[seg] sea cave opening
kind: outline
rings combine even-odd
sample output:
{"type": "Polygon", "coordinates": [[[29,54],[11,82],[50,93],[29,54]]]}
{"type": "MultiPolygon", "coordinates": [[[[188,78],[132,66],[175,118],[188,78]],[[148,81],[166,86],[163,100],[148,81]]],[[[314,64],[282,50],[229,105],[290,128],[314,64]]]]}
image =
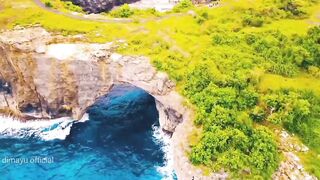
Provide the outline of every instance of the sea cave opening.
{"type": "Polygon", "coordinates": [[[157,179],[156,177],[162,176],[159,172],[157,167],[165,166],[165,153],[163,149],[164,143],[159,136],[166,135],[162,131],[159,125],[159,114],[156,105],[155,98],[145,91],[135,86],[128,84],[116,84],[111,88],[110,92],[96,101],[92,106],[88,108],[87,113],[89,116],[89,120],[84,122],[74,124],[71,129],[69,136],[67,136],[66,141],[72,144],[81,144],[81,146],[92,148],[99,152],[101,156],[107,159],[105,166],[111,173],[110,167],[117,171],[116,176],[119,177],[134,179],[157,179]],[[118,174],[122,169],[123,173],[118,174]]]}
{"type": "Polygon", "coordinates": [[[0,169],[0,173],[4,174],[4,178],[23,179],[34,179],[38,178],[51,179],[105,179],[156,180],[173,175],[172,170],[168,170],[166,144],[164,136],[166,135],[161,129],[159,125],[159,115],[156,105],[155,98],[140,88],[127,84],[114,85],[108,94],[100,98],[87,110],[88,120],[81,121],[67,120],[63,118],[47,121],[33,121],[22,123],[14,121],[9,121],[6,123],[16,123],[9,131],[8,128],[1,128],[0,149],[1,158],[6,160],[7,157],[14,157],[14,159],[22,159],[27,162],[20,163],[6,163],[4,168],[0,169]],[[33,163],[29,163],[36,158],[42,162],[33,163]],[[66,132],[66,136],[62,135],[66,132]]]}

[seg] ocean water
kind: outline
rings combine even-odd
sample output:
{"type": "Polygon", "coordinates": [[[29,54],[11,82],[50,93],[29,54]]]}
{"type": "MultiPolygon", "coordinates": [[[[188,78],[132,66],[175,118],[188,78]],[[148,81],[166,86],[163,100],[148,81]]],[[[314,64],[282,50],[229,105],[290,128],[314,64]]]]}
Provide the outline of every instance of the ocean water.
{"type": "Polygon", "coordinates": [[[158,120],[158,113],[155,106],[154,98],[141,89],[128,85],[117,85],[112,89],[110,93],[96,102],[87,112],[88,116],[80,121],[75,121],[69,118],[63,118],[47,121],[38,121],[23,123],[8,117],[0,117],[0,179],[11,180],[27,180],[31,179],[52,180],[64,180],[68,179],[87,180],[144,180],[175,179],[172,167],[172,159],[170,156],[170,138],[160,130],[158,120]]]}

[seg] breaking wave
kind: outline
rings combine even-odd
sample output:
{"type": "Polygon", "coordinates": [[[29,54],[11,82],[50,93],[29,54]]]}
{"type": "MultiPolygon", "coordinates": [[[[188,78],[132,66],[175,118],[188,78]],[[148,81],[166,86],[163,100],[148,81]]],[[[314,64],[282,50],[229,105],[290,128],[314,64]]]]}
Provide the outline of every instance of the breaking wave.
{"type": "Polygon", "coordinates": [[[173,162],[174,161],[173,156],[173,150],[171,141],[171,137],[163,131],[161,127],[157,126],[152,126],[153,132],[153,140],[157,143],[161,145],[162,150],[164,153],[164,165],[162,166],[157,167],[158,172],[162,174],[163,176],[162,180],[171,180],[176,179],[174,171],[173,162]]]}
{"type": "Polygon", "coordinates": [[[17,119],[11,118],[13,117],[8,117],[0,116],[0,138],[35,138],[40,139],[46,141],[58,139],[63,141],[70,133],[71,128],[74,122],[71,118],[67,117],[49,120],[38,120],[23,122],[17,119]]]}
{"type": "Polygon", "coordinates": [[[81,120],[74,120],[70,117],[66,117],[49,120],[38,120],[23,122],[11,117],[0,116],[0,159],[12,158],[19,159],[29,159],[33,157],[46,158],[50,155],[54,159],[54,163],[50,164],[41,164],[39,169],[39,164],[33,164],[27,163],[22,165],[12,164],[0,164],[4,169],[0,169],[0,173],[4,175],[3,179],[33,179],[36,177],[43,179],[80,179],[97,179],[152,180],[160,180],[158,179],[171,180],[176,179],[173,169],[173,162],[171,140],[170,136],[163,132],[158,122],[159,117],[155,105],[154,99],[144,91],[132,87],[124,86],[120,86],[111,91],[109,95],[95,104],[81,120]]]}

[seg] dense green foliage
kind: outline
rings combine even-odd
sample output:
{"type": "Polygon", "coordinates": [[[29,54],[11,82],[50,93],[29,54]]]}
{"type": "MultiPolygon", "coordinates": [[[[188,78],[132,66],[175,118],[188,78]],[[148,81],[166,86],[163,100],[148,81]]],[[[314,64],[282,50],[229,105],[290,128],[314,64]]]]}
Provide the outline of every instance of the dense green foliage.
{"type": "Polygon", "coordinates": [[[57,9],[64,11],[70,11],[74,12],[83,13],[83,12],[82,8],[74,4],[70,1],[53,0],[42,0],[44,3],[46,7],[57,9]]]}
{"type": "Polygon", "coordinates": [[[319,66],[317,60],[320,45],[318,41],[320,28],[314,28],[309,31],[307,36],[301,37],[294,36],[290,37],[284,35],[277,31],[268,31],[260,34],[250,33],[212,33],[212,46],[229,47],[238,48],[239,52],[224,52],[222,57],[215,58],[210,52],[210,48],[204,53],[203,60],[206,63],[200,64],[187,73],[184,89],[184,93],[197,108],[198,116],[195,123],[202,125],[204,133],[199,143],[193,147],[190,157],[194,164],[204,164],[215,170],[226,168],[238,175],[248,167],[251,171],[251,175],[261,175],[267,179],[277,167],[279,160],[276,143],[270,131],[265,128],[254,126],[265,121],[282,125],[291,132],[296,133],[301,137],[305,143],[315,148],[319,148],[320,102],[318,97],[310,92],[298,92],[291,90],[283,90],[275,92],[261,93],[256,89],[256,85],[259,80],[255,78],[251,69],[258,66],[262,67],[269,72],[289,76],[295,75],[300,71],[311,66],[319,66]],[[243,52],[252,53],[252,56],[243,52]]]}
{"type": "MultiPolygon", "coordinates": [[[[257,124],[262,124],[266,121],[277,124],[283,124],[289,131],[299,134],[306,144],[316,147],[318,142],[310,137],[318,137],[319,128],[310,126],[311,124],[320,123],[319,117],[315,113],[319,112],[319,109],[310,109],[310,98],[317,95],[306,95],[302,92],[294,92],[288,90],[279,97],[270,92],[265,94],[256,89],[260,78],[255,76],[255,69],[263,69],[267,72],[291,77],[310,67],[319,67],[318,61],[319,55],[319,27],[310,29],[306,36],[289,36],[273,30],[256,33],[242,32],[238,30],[232,31],[222,29],[208,32],[212,40],[211,44],[203,51],[197,64],[184,75],[173,72],[173,77],[184,81],[184,93],[196,107],[197,111],[196,123],[203,127],[203,134],[198,144],[193,147],[190,156],[192,162],[196,164],[203,164],[214,170],[224,168],[234,172],[234,176],[245,175],[248,170],[251,176],[269,178],[279,164],[279,158],[276,141],[269,129],[257,124]],[[277,107],[281,104],[286,107],[277,107]],[[280,104],[275,103],[282,100],[280,104]]],[[[271,14],[269,18],[302,18],[306,13],[291,2],[279,5],[277,16],[271,14]]],[[[263,19],[249,19],[259,17],[268,18],[268,16],[257,14],[253,15],[250,9],[245,16],[243,26],[252,26],[259,27],[269,20],[263,19]]],[[[160,68],[164,67],[166,71],[172,72],[172,63],[179,61],[181,57],[174,55],[169,55],[170,64],[159,63],[160,68]]]]}
{"type": "Polygon", "coordinates": [[[296,92],[292,90],[285,90],[274,92],[261,93],[256,89],[256,85],[259,81],[254,75],[252,69],[259,67],[273,73],[289,76],[294,76],[300,71],[311,66],[318,67],[319,33],[320,27],[309,29],[307,36],[300,37],[296,36],[290,37],[276,31],[267,31],[259,34],[234,32],[222,33],[212,32],[212,47],[222,47],[227,50],[230,46],[239,51],[232,51],[211,53],[210,46],[204,53],[203,64],[199,64],[187,74],[184,89],[184,93],[197,108],[198,116],[195,122],[203,127],[203,135],[199,143],[193,147],[190,157],[194,164],[204,164],[215,170],[226,168],[238,175],[248,167],[251,171],[251,175],[260,175],[267,179],[277,167],[279,160],[276,143],[270,131],[263,127],[256,128],[257,124],[267,121],[276,124],[281,124],[290,131],[299,134],[305,143],[315,148],[319,148],[319,129],[320,119],[319,115],[320,109],[319,97],[311,93],[301,92],[296,92]]]}
{"type": "Polygon", "coordinates": [[[320,140],[320,97],[311,92],[305,91],[300,92],[298,91],[286,90],[282,90],[267,94],[263,98],[263,104],[265,109],[269,115],[265,120],[277,124],[283,124],[285,128],[294,133],[298,134],[303,140],[306,144],[314,148],[320,154],[320,146],[319,148],[320,140]]]}
{"type": "MultiPolygon", "coordinates": [[[[129,52],[140,49],[145,46],[153,46],[152,51],[143,52],[152,56],[156,67],[169,73],[181,86],[181,90],[195,107],[197,115],[195,122],[202,130],[202,134],[197,144],[193,145],[190,154],[190,158],[193,163],[205,165],[214,171],[224,169],[231,172],[235,177],[260,178],[269,179],[278,166],[280,159],[276,139],[266,124],[282,125],[291,132],[298,134],[304,142],[314,148],[318,148],[317,142],[309,137],[318,137],[319,128],[310,126],[311,122],[319,121],[319,117],[311,114],[317,113],[317,109],[311,109],[309,97],[318,97],[314,94],[307,96],[304,92],[292,90],[268,91],[260,91],[261,76],[265,73],[277,74],[288,77],[296,76],[311,68],[318,68],[319,27],[311,28],[306,35],[286,34],[277,30],[271,29],[257,32],[241,30],[250,26],[259,27],[271,23],[276,19],[297,19],[304,18],[307,14],[304,10],[305,6],[294,6],[299,10],[294,10],[289,3],[277,3],[268,1],[272,6],[266,4],[260,4],[262,9],[246,9],[241,7],[237,10],[241,16],[241,21],[232,16],[229,20],[225,17],[220,19],[221,25],[211,24],[215,20],[208,10],[202,9],[197,11],[197,15],[193,18],[196,25],[193,32],[176,28],[176,32],[184,35],[187,44],[200,40],[195,37],[203,36],[210,41],[203,41],[205,48],[198,48],[196,52],[191,50],[191,55],[184,52],[180,49],[172,50],[167,40],[157,39],[155,44],[135,39],[129,42],[129,52]],[[262,24],[256,25],[244,23],[245,17],[263,17],[262,24]],[[271,99],[278,100],[284,99],[285,109],[273,110],[271,99]],[[277,15],[261,15],[253,13],[264,13],[271,8],[277,15]],[[277,93],[281,93],[282,98],[276,96],[277,93]],[[197,26],[202,28],[199,32],[197,26]],[[224,27],[228,24],[228,28],[224,27]]],[[[293,3],[298,3],[298,1],[289,1],[293,3]]]]}
{"type": "Polygon", "coordinates": [[[198,164],[204,164],[210,167],[214,170],[218,170],[222,168],[226,168],[238,175],[248,168],[253,175],[261,175],[266,178],[274,171],[278,164],[279,158],[277,151],[277,147],[271,132],[266,127],[255,127],[252,120],[250,112],[258,102],[259,95],[249,81],[245,78],[245,74],[237,73],[238,75],[231,74],[226,80],[222,81],[216,78],[210,71],[210,67],[203,65],[195,67],[188,75],[188,81],[186,82],[185,91],[186,96],[190,98],[191,102],[198,107],[198,116],[195,123],[203,126],[203,136],[199,144],[194,146],[190,156],[193,163],[198,164]]]}

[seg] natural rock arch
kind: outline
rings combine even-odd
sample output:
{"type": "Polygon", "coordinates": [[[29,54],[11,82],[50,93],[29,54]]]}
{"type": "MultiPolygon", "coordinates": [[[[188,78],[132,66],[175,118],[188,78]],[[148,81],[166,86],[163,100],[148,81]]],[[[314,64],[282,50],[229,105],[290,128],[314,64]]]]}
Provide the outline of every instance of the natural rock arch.
{"type": "Polygon", "coordinates": [[[100,97],[106,95],[114,84],[121,83],[128,83],[144,90],[154,97],[156,101],[157,108],[159,112],[159,119],[162,129],[173,133],[171,146],[174,148],[172,153],[175,171],[179,179],[191,179],[194,177],[202,177],[201,173],[191,164],[186,156],[186,152],[189,148],[187,135],[191,133],[192,127],[190,119],[192,115],[191,111],[183,105],[183,99],[175,90],[174,84],[165,73],[157,72],[146,57],[134,56],[124,56],[113,52],[118,43],[96,44],[88,44],[80,43],[66,44],[63,42],[74,42],[81,41],[82,36],[69,37],[53,36],[43,29],[39,27],[25,29],[17,29],[13,31],[4,32],[0,34],[0,73],[1,85],[8,84],[11,91],[2,91],[0,86],[0,113],[6,113],[27,119],[44,118],[53,118],[61,116],[70,115],[79,120],[87,109],[100,97]],[[21,114],[18,110],[30,109],[34,108],[38,113],[30,113],[26,112],[21,114]]]}
{"type": "Polygon", "coordinates": [[[182,105],[182,99],[174,90],[174,83],[170,81],[165,73],[157,72],[149,62],[148,58],[136,56],[124,56],[112,52],[115,45],[113,43],[103,44],[53,44],[47,45],[43,43],[37,43],[33,46],[30,46],[30,42],[23,47],[23,43],[14,44],[7,40],[7,44],[2,45],[2,52],[3,56],[1,73],[4,79],[8,81],[13,87],[13,101],[15,101],[19,110],[33,107],[42,113],[41,118],[48,117],[52,118],[68,114],[72,116],[76,119],[80,119],[86,111],[98,98],[107,94],[111,87],[115,84],[124,82],[131,84],[144,90],[154,97],[156,100],[160,116],[160,123],[163,129],[173,132],[177,124],[182,121],[185,109],[182,105]]]}

